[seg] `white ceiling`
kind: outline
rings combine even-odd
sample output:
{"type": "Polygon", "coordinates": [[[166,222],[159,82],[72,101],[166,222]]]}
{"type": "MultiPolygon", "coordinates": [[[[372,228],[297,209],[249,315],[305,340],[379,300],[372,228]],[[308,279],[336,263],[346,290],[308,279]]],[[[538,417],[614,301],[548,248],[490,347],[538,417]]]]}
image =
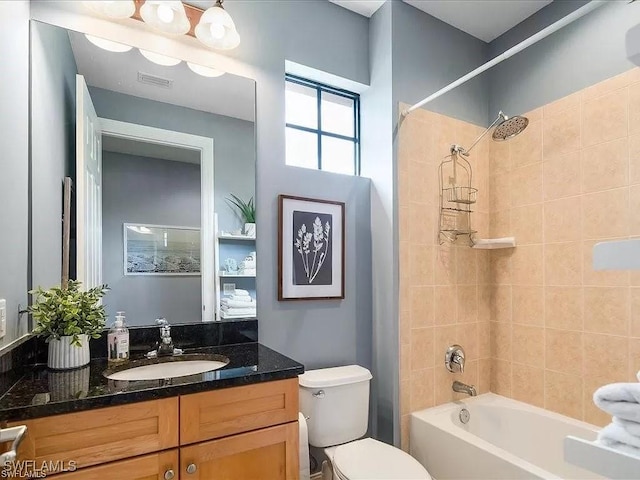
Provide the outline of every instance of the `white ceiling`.
{"type": "MultiPolygon", "coordinates": [[[[439,19],[486,42],[490,42],[518,24],[545,6],[550,4],[553,0],[402,0],[407,3],[439,19]]],[[[328,0],[333,3],[370,18],[384,2],[379,0],[328,0]]]]}
{"type": "Polygon", "coordinates": [[[254,122],[255,112],[255,82],[251,79],[228,74],[213,79],[193,73],[184,62],[172,67],[161,66],[149,61],[135,48],[126,53],[113,53],[97,47],[88,41],[84,35],[76,32],[68,31],[79,74],[84,76],[88,85],[148,99],[254,122]],[[172,88],[165,88],[138,82],[138,72],[173,80],[172,88]]]}

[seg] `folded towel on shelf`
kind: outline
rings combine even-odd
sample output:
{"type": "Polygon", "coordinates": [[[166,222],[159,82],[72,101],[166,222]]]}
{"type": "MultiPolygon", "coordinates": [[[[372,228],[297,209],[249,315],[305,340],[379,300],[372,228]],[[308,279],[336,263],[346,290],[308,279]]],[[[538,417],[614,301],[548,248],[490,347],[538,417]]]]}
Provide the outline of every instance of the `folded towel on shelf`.
{"type": "Polygon", "coordinates": [[[248,308],[253,306],[255,308],[256,303],[253,299],[249,302],[243,301],[237,301],[225,298],[224,297],[221,301],[221,305],[225,305],[229,307],[248,308]]]}
{"type": "Polygon", "coordinates": [[[608,439],[604,439],[602,440],[597,440],[596,444],[597,443],[619,451],[636,457],[640,457],[640,449],[627,444],[608,439]]]}
{"type": "Polygon", "coordinates": [[[242,289],[235,289],[234,292],[235,295],[244,296],[249,296],[249,291],[242,289]]]}
{"type": "Polygon", "coordinates": [[[620,426],[630,434],[636,436],[640,439],[640,423],[619,418],[614,416],[612,420],[612,423],[620,426]]]}
{"type": "Polygon", "coordinates": [[[230,300],[240,302],[249,303],[253,302],[253,298],[249,295],[232,295],[227,298],[230,300]]]}
{"type": "Polygon", "coordinates": [[[245,268],[241,270],[241,274],[246,275],[256,275],[256,270],[255,268],[249,269],[245,268]]]}
{"type": "Polygon", "coordinates": [[[223,312],[229,315],[238,315],[255,316],[256,314],[256,309],[254,308],[240,308],[228,307],[222,306],[221,309],[223,312]]]}
{"type": "Polygon", "coordinates": [[[598,434],[598,440],[601,441],[617,442],[632,446],[640,450],[640,437],[631,434],[620,425],[615,423],[611,423],[600,430],[598,434]]]}
{"type": "Polygon", "coordinates": [[[614,383],[599,388],[593,395],[593,400],[597,407],[606,412],[621,419],[640,423],[640,383],[614,383]]]}

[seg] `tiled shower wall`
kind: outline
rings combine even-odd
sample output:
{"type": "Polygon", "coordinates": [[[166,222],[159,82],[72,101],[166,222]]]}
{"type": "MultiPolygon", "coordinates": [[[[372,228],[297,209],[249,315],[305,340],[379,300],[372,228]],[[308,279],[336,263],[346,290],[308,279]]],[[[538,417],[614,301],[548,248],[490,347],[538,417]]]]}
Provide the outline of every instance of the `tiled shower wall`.
{"type": "Polygon", "coordinates": [[[517,248],[492,252],[471,249],[463,243],[437,245],[438,165],[453,142],[468,147],[483,128],[424,110],[417,110],[403,121],[399,130],[398,185],[400,256],[400,394],[403,448],[408,448],[409,412],[448,402],[457,396],[450,389],[455,377],[479,387],[479,392],[491,391],[600,425],[610,420],[592,405],[592,392],[604,383],[632,380],[640,367],[640,272],[593,272],[590,252],[597,241],[640,236],[640,68],[629,71],[528,113],[529,127],[519,136],[507,142],[481,141],[469,158],[474,170],[474,185],[480,191],[472,218],[480,238],[516,236],[517,248]],[[460,343],[467,350],[468,368],[464,375],[446,373],[443,354],[450,343],[460,343]]]}
{"type": "MultiPolygon", "coordinates": [[[[399,132],[398,174],[400,258],[400,399],[402,426],[402,446],[407,450],[409,412],[448,402],[462,395],[452,393],[451,383],[456,378],[467,383],[476,385],[480,392],[488,392],[490,383],[490,343],[489,336],[490,302],[489,256],[487,251],[473,250],[464,243],[439,245],[437,240],[438,222],[438,165],[449,152],[450,145],[455,142],[467,147],[483,132],[482,128],[423,110],[417,110],[402,122],[399,132]],[[444,368],[444,353],[451,343],[461,343],[466,350],[467,362],[464,374],[450,374],[444,368]]],[[[473,167],[474,185],[480,191],[473,218],[473,227],[485,236],[489,227],[489,197],[488,142],[483,140],[473,151],[469,159],[473,167]]]]}
{"type": "Polygon", "coordinates": [[[595,389],[603,384],[634,379],[640,367],[640,273],[620,271],[597,272],[592,269],[592,247],[598,241],[640,236],[640,69],[636,69],[592,86],[527,114],[531,122],[523,134],[510,141],[490,144],[491,236],[515,235],[518,245],[514,250],[492,251],[491,352],[492,360],[491,391],[599,425],[607,424],[611,419],[594,407],[591,398],[595,389]]]}

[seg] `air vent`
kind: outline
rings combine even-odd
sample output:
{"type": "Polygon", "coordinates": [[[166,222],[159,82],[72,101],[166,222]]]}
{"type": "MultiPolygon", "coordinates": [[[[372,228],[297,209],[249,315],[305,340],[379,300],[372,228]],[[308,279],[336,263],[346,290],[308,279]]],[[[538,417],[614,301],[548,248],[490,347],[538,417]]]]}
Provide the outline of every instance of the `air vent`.
{"type": "Polygon", "coordinates": [[[173,80],[165,78],[142,72],[138,72],[138,81],[144,84],[170,89],[173,85],[173,80]]]}

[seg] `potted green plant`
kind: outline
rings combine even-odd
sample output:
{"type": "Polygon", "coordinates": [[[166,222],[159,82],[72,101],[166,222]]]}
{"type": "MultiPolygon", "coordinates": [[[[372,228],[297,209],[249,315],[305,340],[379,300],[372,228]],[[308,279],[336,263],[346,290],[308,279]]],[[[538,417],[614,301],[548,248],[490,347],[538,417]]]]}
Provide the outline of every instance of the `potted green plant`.
{"type": "Polygon", "coordinates": [[[89,337],[99,338],[105,326],[106,320],[106,312],[99,300],[108,292],[108,287],[104,285],[92,288],[86,291],[80,290],[81,282],[70,280],[66,287],[54,287],[48,290],[44,290],[40,287],[29,292],[34,296],[34,304],[28,308],[36,323],[34,331],[38,336],[45,337],[48,344],[48,367],[54,369],[67,369],[80,367],[89,363],[89,337]]]}
{"type": "Polygon", "coordinates": [[[252,196],[247,203],[235,195],[231,194],[231,198],[227,198],[227,201],[233,205],[238,211],[238,213],[244,222],[244,234],[255,238],[256,234],[255,213],[256,214],[255,204],[252,196]]]}

